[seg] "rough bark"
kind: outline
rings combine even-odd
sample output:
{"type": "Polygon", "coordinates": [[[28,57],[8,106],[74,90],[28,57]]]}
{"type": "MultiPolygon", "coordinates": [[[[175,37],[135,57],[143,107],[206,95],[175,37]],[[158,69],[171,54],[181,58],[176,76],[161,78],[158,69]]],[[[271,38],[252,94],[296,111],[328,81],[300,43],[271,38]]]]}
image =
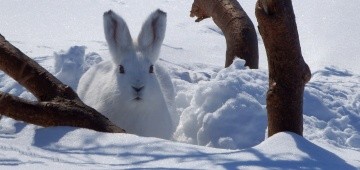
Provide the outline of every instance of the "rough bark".
{"type": "Polygon", "coordinates": [[[302,135],[303,129],[303,97],[304,87],[311,77],[311,73],[309,68],[302,57],[301,50],[295,17],[291,0],[258,0],[256,6],[256,16],[259,24],[258,28],[263,39],[267,54],[269,70],[269,89],[267,93],[268,130],[268,136],[284,131],[290,131],[302,135]]]}
{"type": "Polygon", "coordinates": [[[42,67],[11,44],[0,34],[0,69],[10,76],[34,95],[38,100],[37,102],[29,101],[20,98],[6,93],[0,92],[0,114],[19,120],[46,127],[51,126],[69,126],[86,128],[98,131],[105,132],[120,133],[125,131],[111,123],[107,118],[99,113],[94,109],[84,104],[70,87],[62,83],[56,78],[42,67]]]}
{"type": "Polygon", "coordinates": [[[221,29],[224,34],[226,41],[227,46],[226,55],[225,68],[231,65],[235,57],[243,58],[246,62],[245,66],[246,65],[253,69],[258,69],[258,44],[256,32],[253,24],[250,19],[246,13],[239,4],[237,0],[194,0],[192,7],[190,16],[192,17],[197,16],[196,23],[206,18],[212,17],[213,20],[217,26],[221,29]]]}

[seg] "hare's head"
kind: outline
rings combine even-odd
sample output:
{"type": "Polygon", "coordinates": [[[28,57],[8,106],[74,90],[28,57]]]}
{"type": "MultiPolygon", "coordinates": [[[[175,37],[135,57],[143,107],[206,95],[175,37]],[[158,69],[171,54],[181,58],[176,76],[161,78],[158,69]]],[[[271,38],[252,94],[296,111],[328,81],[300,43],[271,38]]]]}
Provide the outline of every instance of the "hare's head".
{"type": "Polygon", "coordinates": [[[134,44],[127,26],[124,20],[119,16],[110,10],[110,11],[104,13],[104,27],[105,35],[116,69],[117,78],[118,78],[121,91],[125,96],[130,96],[129,100],[141,100],[157,87],[157,79],[155,74],[154,65],[158,58],[161,46],[165,35],[166,23],[166,13],[160,10],[153,12],[148,18],[143,25],[136,44],[134,44]]]}

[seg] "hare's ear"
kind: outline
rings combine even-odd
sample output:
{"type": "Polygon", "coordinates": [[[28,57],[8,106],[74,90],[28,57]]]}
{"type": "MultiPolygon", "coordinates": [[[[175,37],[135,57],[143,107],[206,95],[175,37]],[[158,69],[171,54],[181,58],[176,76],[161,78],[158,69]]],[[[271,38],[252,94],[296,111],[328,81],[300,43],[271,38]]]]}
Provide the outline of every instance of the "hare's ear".
{"type": "Polygon", "coordinates": [[[129,52],[130,53],[134,51],[133,48],[133,44],[131,36],[128,28],[126,23],[120,16],[113,12],[114,11],[109,10],[109,11],[104,13],[103,17],[104,25],[104,29],[105,37],[109,47],[110,53],[112,54],[114,62],[116,63],[120,63],[124,56],[127,56],[129,52]]]}
{"type": "Polygon", "coordinates": [[[153,63],[158,59],[159,51],[160,53],[160,48],[164,39],[166,27],[166,13],[158,9],[149,16],[143,25],[138,38],[137,43],[138,41],[139,50],[143,52],[153,63]]]}

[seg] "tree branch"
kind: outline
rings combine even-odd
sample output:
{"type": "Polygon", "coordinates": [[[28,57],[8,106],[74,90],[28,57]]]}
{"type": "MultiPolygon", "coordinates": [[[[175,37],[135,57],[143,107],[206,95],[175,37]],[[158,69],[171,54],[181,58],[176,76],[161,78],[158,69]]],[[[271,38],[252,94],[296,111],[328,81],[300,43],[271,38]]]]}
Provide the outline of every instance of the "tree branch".
{"type": "Polygon", "coordinates": [[[302,135],[303,129],[303,122],[302,118],[303,106],[303,97],[304,87],[311,77],[311,73],[309,68],[302,57],[300,43],[292,4],[291,0],[258,0],[256,6],[256,16],[259,24],[258,28],[263,39],[267,54],[269,70],[269,89],[267,95],[268,127],[268,137],[278,132],[285,131],[290,131],[302,135]]]}
{"type": "Polygon", "coordinates": [[[0,92],[0,113],[4,115],[15,119],[42,126],[70,126],[86,128],[104,132],[121,133],[125,131],[111,123],[107,118],[99,113],[94,109],[84,104],[70,87],[62,83],[46,70],[15,47],[10,43],[0,34],[0,69],[13,78],[19,83],[30,91],[39,100],[36,102],[28,101],[6,93],[0,92]]]}
{"type": "Polygon", "coordinates": [[[237,0],[194,0],[192,7],[190,16],[192,17],[197,16],[196,22],[200,21],[207,18],[212,17],[216,25],[221,29],[224,34],[226,40],[227,48],[226,55],[225,68],[231,65],[235,57],[243,58],[246,62],[245,66],[246,65],[253,69],[258,69],[258,44],[256,32],[253,24],[250,19],[246,13],[239,4],[237,0]]]}

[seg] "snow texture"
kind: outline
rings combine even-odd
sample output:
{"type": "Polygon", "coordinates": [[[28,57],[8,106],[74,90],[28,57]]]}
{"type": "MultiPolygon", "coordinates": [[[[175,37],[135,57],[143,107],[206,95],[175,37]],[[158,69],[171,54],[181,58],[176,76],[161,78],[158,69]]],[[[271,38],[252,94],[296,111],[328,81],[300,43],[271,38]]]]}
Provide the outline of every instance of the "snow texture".
{"type": "Polygon", "coordinates": [[[266,92],[266,75],[263,71],[257,70],[255,71],[244,68],[245,61],[238,59],[228,68],[222,69],[217,73],[212,75],[209,81],[200,82],[194,90],[194,94],[191,99],[190,104],[181,114],[180,123],[175,134],[177,140],[189,143],[214,147],[231,149],[242,148],[247,148],[255,145],[264,140],[264,134],[266,127],[266,112],[264,106],[265,102],[263,97],[266,92]]]}
{"type": "MultiPolygon", "coordinates": [[[[170,73],[157,78],[172,83],[176,94],[164,96],[175,100],[167,104],[174,108],[171,112],[175,130],[172,141],[149,137],[143,137],[130,134],[110,134],[69,127],[56,127],[44,128],[25,123],[3,116],[0,121],[0,169],[16,168],[21,169],[111,169],[345,169],[360,169],[360,84],[359,53],[360,19],[355,10],[360,5],[360,1],[352,0],[348,4],[338,0],[330,1],[320,0],[293,1],[304,59],[309,65],[312,71],[312,78],[305,88],[304,97],[304,138],[286,131],[266,139],[266,94],[268,83],[266,52],[259,34],[260,70],[251,70],[244,67],[244,60],[237,59],[230,68],[223,68],[226,43],[220,29],[209,19],[196,23],[188,16],[192,1],[154,0],[150,3],[143,0],[112,0],[108,1],[94,0],[72,0],[56,1],[46,0],[39,2],[34,0],[22,1],[4,0],[4,5],[0,5],[0,32],[9,41],[67,84],[76,89],[80,77],[101,62],[112,60],[103,33],[102,17],[104,12],[111,9],[128,20],[130,32],[136,33],[140,32],[144,17],[159,8],[167,12],[167,28],[158,63],[160,70],[170,73]]],[[[31,100],[36,100],[34,96],[8,76],[0,72],[0,91],[31,100]]],[[[254,12],[254,1],[245,0],[240,2],[256,26],[254,12]]],[[[171,89],[167,84],[162,89],[171,89]]]]}

